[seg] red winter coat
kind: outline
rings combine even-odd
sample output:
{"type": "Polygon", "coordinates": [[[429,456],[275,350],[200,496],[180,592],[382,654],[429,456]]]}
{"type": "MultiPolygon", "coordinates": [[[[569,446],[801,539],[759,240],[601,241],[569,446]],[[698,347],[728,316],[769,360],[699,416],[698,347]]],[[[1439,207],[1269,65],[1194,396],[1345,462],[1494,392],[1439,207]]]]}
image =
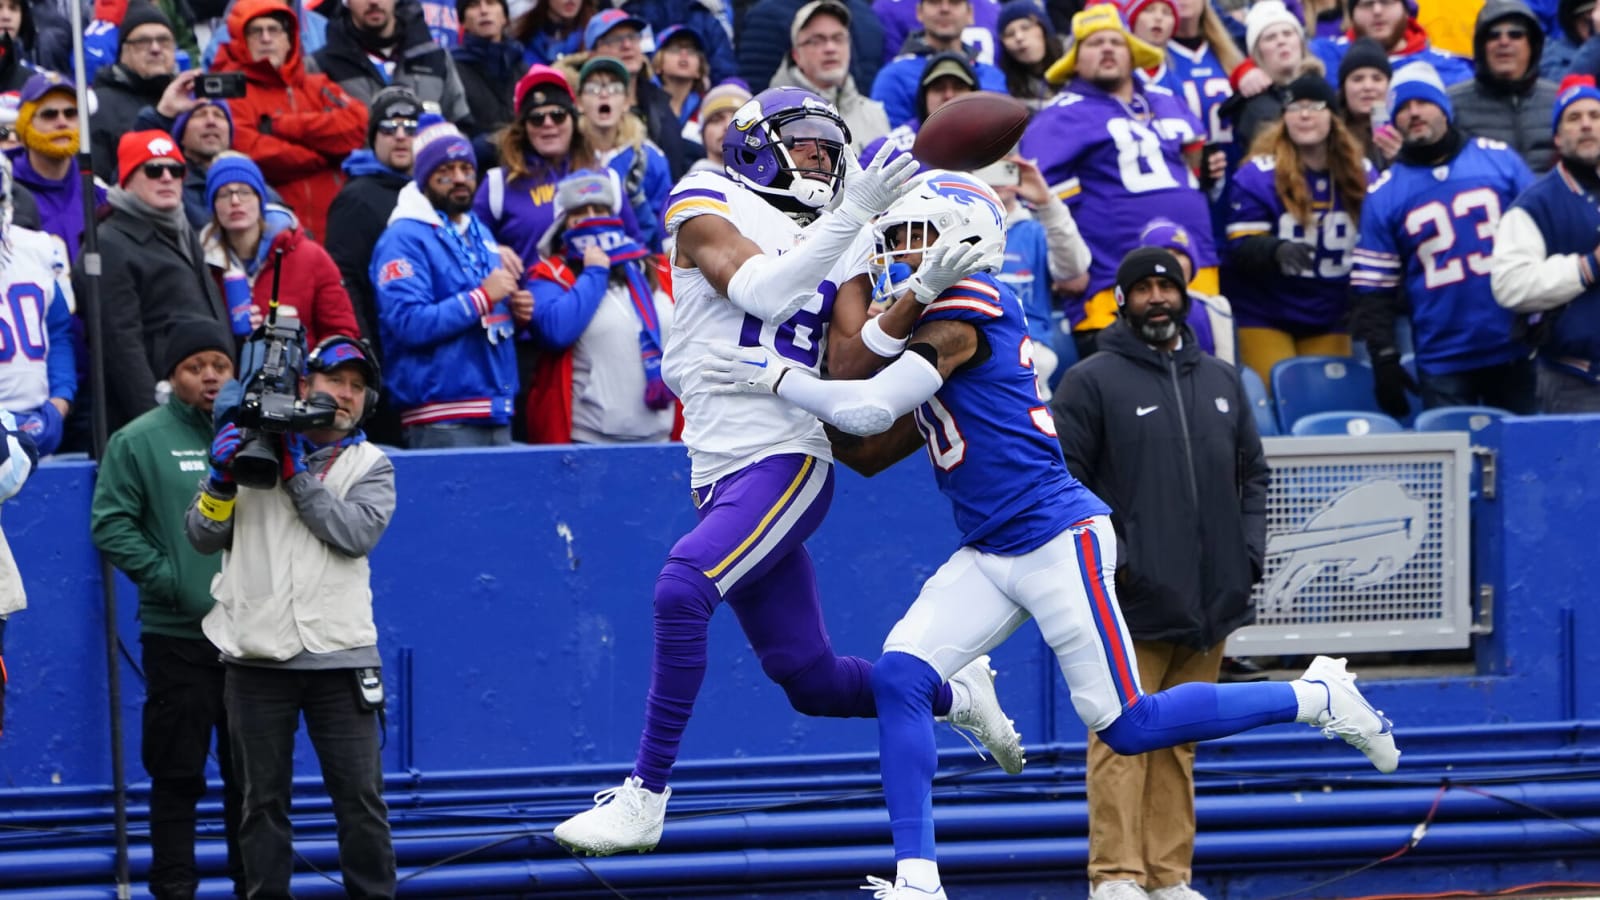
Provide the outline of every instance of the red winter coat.
{"type": "Polygon", "coordinates": [[[324,75],[305,72],[299,39],[298,19],[284,0],[239,0],[227,18],[230,40],[219,48],[213,69],[220,72],[237,71],[245,74],[248,84],[245,97],[227,100],[234,122],[233,149],[251,157],[307,230],[317,239],[326,240],[325,226],[328,209],[346,179],[340,169],[344,157],[365,145],[368,116],[367,108],[324,75]],[[251,62],[244,33],[248,21],[268,13],[288,19],[292,46],[284,65],[276,69],[266,62],[251,62]]]}
{"type": "MultiPolygon", "coordinates": [[[[306,331],[308,348],[335,334],[357,337],[362,336],[338,268],[324,248],[299,228],[287,228],[276,235],[264,257],[250,293],[256,309],[264,318],[268,311],[274,283],[272,257],[278,247],[285,249],[282,267],[283,286],[279,294],[280,309],[292,307],[306,331]]],[[[225,297],[225,257],[219,256],[215,240],[207,240],[207,264],[225,297]]]]}

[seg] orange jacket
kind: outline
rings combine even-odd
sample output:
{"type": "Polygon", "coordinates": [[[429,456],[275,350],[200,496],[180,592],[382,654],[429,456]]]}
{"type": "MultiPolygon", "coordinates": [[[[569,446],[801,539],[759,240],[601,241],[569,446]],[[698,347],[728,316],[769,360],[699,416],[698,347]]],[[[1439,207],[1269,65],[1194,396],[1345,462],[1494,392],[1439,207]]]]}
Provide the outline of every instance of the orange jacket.
{"type": "Polygon", "coordinates": [[[340,169],[344,157],[365,145],[368,120],[368,109],[324,75],[306,73],[298,38],[298,20],[284,0],[239,0],[227,18],[230,40],[218,49],[214,70],[244,72],[248,85],[245,97],[228,100],[235,127],[232,148],[253,158],[267,180],[295,212],[304,228],[320,241],[326,239],[325,226],[328,207],[346,179],[340,169]],[[291,48],[285,63],[275,70],[269,63],[250,61],[244,32],[247,22],[266,13],[288,17],[291,48]]]}

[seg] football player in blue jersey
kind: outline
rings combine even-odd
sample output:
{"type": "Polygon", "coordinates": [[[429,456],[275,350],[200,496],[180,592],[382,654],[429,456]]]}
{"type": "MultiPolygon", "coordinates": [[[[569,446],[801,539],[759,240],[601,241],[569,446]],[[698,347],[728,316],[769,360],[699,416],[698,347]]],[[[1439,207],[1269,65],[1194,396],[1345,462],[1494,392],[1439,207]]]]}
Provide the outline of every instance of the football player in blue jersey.
{"type": "MultiPolygon", "coordinates": [[[[932,701],[941,682],[991,650],[1031,617],[1054,650],[1081,719],[1115,752],[1128,755],[1275,723],[1308,722],[1362,750],[1380,771],[1393,772],[1399,760],[1389,721],[1364,701],[1341,661],[1319,656],[1301,679],[1289,683],[1187,684],[1154,695],[1141,693],[1134,654],[1115,596],[1116,543],[1106,506],[1067,470],[1048,403],[1038,394],[1025,318],[1016,295],[986,270],[1001,266],[1004,243],[1001,205],[991,189],[970,175],[935,170],[879,218],[873,268],[882,273],[898,261],[916,274],[886,288],[899,296],[908,290],[925,305],[901,355],[868,380],[826,382],[762,347],[715,346],[702,374],[729,392],[773,393],[862,441],[853,447],[838,441],[838,458],[866,472],[877,471],[926,444],[939,487],[951,501],[963,544],[930,580],[889,636],[871,677],[879,720],[881,773],[897,858],[896,880],[868,879],[879,900],[944,898],[935,858],[930,789],[936,765],[932,701]],[[946,268],[976,272],[941,291],[928,290],[923,274],[946,268]]],[[[1148,252],[1118,272],[1118,289],[1175,273],[1153,270],[1148,252]]]]}

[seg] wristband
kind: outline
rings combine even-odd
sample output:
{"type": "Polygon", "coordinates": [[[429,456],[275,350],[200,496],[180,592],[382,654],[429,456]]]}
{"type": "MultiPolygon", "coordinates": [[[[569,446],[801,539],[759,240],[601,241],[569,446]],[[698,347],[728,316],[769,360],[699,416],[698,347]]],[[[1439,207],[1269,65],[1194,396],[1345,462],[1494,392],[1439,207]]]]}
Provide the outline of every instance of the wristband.
{"type": "Polygon", "coordinates": [[[868,319],[860,333],[861,340],[868,350],[880,357],[891,359],[900,355],[908,343],[909,337],[895,338],[891,337],[884,332],[880,323],[881,316],[875,316],[868,319]]]}
{"type": "Polygon", "coordinates": [[[211,521],[221,523],[231,518],[236,501],[234,498],[219,498],[203,491],[198,498],[197,507],[202,516],[211,521]]]}

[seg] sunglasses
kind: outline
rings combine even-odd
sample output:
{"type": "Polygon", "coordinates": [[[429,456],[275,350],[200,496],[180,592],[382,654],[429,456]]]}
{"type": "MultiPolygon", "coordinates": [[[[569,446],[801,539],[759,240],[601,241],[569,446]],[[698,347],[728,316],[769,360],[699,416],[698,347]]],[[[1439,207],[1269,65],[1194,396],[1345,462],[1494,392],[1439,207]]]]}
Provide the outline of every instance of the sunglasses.
{"type": "Polygon", "coordinates": [[[154,181],[160,181],[163,175],[169,175],[175,180],[180,180],[186,175],[186,164],[168,164],[151,162],[143,164],[142,171],[145,176],[154,181]]]}
{"type": "Polygon", "coordinates": [[[1489,41],[1502,40],[1506,40],[1517,41],[1525,39],[1528,34],[1527,30],[1523,28],[1510,27],[1512,28],[1501,28],[1493,29],[1488,35],[1489,41]]]}
{"type": "Polygon", "coordinates": [[[547,123],[558,125],[565,124],[569,118],[569,113],[564,110],[554,110],[543,112],[531,112],[524,117],[524,122],[536,126],[541,126],[547,123]]]}
{"type": "Polygon", "coordinates": [[[79,115],[79,109],[75,107],[47,108],[40,108],[35,114],[35,118],[43,121],[50,122],[61,120],[76,121],[79,115]]]}
{"type": "Polygon", "coordinates": [[[378,123],[377,128],[378,132],[386,136],[395,136],[403,130],[408,135],[415,136],[418,130],[418,120],[397,118],[383,120],[378,123]]]}

